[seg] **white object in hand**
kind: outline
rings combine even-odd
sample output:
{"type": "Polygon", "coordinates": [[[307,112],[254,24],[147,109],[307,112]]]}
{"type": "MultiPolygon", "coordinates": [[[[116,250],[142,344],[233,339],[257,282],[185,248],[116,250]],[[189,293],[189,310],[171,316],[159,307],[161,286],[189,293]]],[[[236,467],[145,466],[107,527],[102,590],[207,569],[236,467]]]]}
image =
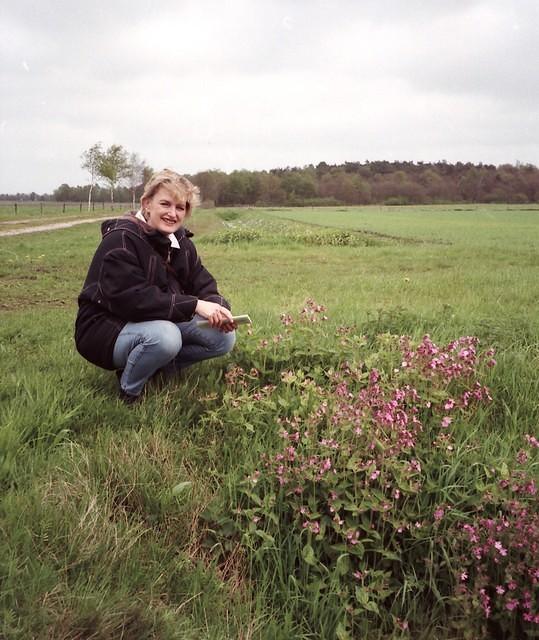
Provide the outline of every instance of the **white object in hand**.
{"type": "MultiPolygon", "coordinates": [[[[248,314],[233,316],[233,320],[237,325],[246,324],[253,324],[248,314]]],[[[206,320],[198,320],[197,323],[197,327],[204,328],[208,328],[212,325],[206,320]]]]}

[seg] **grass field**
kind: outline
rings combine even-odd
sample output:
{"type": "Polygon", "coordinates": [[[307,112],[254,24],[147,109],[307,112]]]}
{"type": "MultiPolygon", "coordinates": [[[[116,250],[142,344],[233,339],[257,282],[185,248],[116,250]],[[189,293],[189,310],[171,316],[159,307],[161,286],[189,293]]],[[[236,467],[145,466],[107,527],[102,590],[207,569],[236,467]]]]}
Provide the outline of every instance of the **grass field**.
{"type": "MultiPolygon", "coordinates": [[[[252,336],[240,328],[237,349],[227,358],[193,368],[183,380],[152,388],[141,405],[131,409],[117,403],[115,375],[91,367],[75,353],[72,337],[77,296],[99,237],[99,224],[0,239],[0,348],[2,367],[0,418],[0,637],[8,639],[45,638],[261,638],[442,638],[537,637],[539,515],[537,507],[539,406],[539,207],[447,206],[414,208],[250,209],[198,211],[191,222],[200,254],[237,313],[249,313],[254,322],[252,336]],[[380,415],[397,409],[421,422],[405,446],[380,415]],[[398,390],[416,388],[421,399],[398,400],[398,390]],[[463,374],[443,369],[456,358],[465,365],[463,374]],[[447,345],[462,336],[476,336],[480,343],[464,342],[453,348],[447,345]],[[361,434],[353,430],[352,410],[362,416],[361,434]],[[412,346],[404,357],[402,335],[410,336],[412,346]],[[298,459],[320,465],[314,475],[298,459]],[[438,351],[422,340],[425,333],[440,347],[438,351]],[[283,449],[283,428],[291,439],[283,449]]],[[[63,212],[50,211],[35,223],[61,217],[63,212]]],[[[9,229],[13,219],[0,212],[9,229]]]]}

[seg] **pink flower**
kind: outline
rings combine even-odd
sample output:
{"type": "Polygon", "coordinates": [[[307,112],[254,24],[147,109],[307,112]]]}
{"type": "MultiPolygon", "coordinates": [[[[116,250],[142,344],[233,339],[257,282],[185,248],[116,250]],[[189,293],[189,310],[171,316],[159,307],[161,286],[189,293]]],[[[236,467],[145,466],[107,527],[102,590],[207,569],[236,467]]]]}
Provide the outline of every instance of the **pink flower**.
{"type": "Polygon", "coordinates": [[[528,434],[527,434],[523,437],[527,440],[526,441],[530,446],[535,448],[539,448],[539,440],[535,437],[528,434]]]}
{"type": "Polygon", "coordinates": [[[452,420],[452,418],[448,416],[446,416],[442,419],[441,423],[441,427],[444,428],[446,428],[451,424],[452,420]]]}
{"type": "Polygon", "coordinates": [[[357,531],[351,531],[346,535],[347,539],[350,544],[354,545],[358,544],[359,538],[359,531],[355,530],[357,531]]]}
{"type": "Polygon", "coordinates": [[[518,606],[518,600],[514,599],[509,599],[505,606],[505,607],[507,610],[512,611],[518,606]]]}
{"type": "Polygon", "coordinates": [[[507,549],[504,548],[501,542],[497,541],[494,544],[494,546],[502,556],[506,556],[507,554],[507,549]]]}
{"type": "Polygon", "coordinates": [[[310,521],[305,521],[301,526],[305,529],[309,529],[313,534],[317,535],[320,531],[320,525],[318,521],[308,522],[310,521]]]}
{"type": "Polygon", "coordinates": [[[443,518],[445,511],[443,507],[438,507],[434,512],[434,517],[435,521],[439,521],[443,518]]]}

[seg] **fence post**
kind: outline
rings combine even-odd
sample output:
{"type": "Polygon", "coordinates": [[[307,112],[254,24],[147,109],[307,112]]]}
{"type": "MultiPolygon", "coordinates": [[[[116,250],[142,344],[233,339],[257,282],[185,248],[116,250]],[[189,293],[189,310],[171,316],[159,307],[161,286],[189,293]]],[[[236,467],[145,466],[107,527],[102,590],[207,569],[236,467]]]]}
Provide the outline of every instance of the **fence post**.
{"type": "Polygon", "coordinates": [[[65,210],[66,206],[64,201],[63,205],[63,209],[62,210],[64,214],[65,212],[65,210]]]}
{"type": "Polygon", "coordinates": [[[81,213],[82,211],[82,202],[79,203],[79,209],[81,213]]]}
{"type": "Polygon", "coordinates": [[[17,203],[14,203],[14,211],[16,215],[17,213],[17,203]]]}
{"type": "Polygon", "coordinates": [[[95,211],[95,202],[92,202],[92,211],[95,211]]]}
{"type": "Polygon", "coordinates": [[[43,214],[43,202],[40,202],[40,213],[43,214]]]}

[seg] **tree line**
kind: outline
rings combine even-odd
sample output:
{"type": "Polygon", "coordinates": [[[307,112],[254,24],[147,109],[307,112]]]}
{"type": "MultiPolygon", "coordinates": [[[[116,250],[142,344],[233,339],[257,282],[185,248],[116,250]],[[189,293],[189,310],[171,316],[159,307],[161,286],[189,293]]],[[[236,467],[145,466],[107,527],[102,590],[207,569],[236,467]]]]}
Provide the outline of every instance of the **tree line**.
{"type": "MultiPolygon", "coordinates": [[[[438,162],[434,163],[414,162],[365,161],[340,164],[321,163],[299,167],[278,168],[267,171],[236,170],[228,173],[218,170],[207,170],[188,176],[200,189],[206,206],[255,205],[276,206],[380,204],[395,205],[469,202],[474,203],[539,203],[539,169],[531,164],[502,165],[438,162]]],[[[153,169],[135,153],[129,153],[119,145],[113,145],[104,151],[98,142],[82,154],[82,167],[89,171],[89,185],[72,187],[67,184],[60,185],[48,199],[59,201],[88,201],[89,208],[92,201],[131,202],[134,208],[153,169]]]]}
{"type": "Polygon", "coordinates": [[[190,177],[200,188],[204,199],[218,206],[235,205],[274,205],[278,206],[356,204],[360,205],[373,204],[398,205],[459,202],[510,203],[539,203],[539,170],[533,165],[493,165],[441,162],[435,163],[411,162],[367,161],[330,165],[324,162],[314,165],[257,172],[251,171],[234,171],[229,174],[218,171],[204,171],[190,177]]]}

